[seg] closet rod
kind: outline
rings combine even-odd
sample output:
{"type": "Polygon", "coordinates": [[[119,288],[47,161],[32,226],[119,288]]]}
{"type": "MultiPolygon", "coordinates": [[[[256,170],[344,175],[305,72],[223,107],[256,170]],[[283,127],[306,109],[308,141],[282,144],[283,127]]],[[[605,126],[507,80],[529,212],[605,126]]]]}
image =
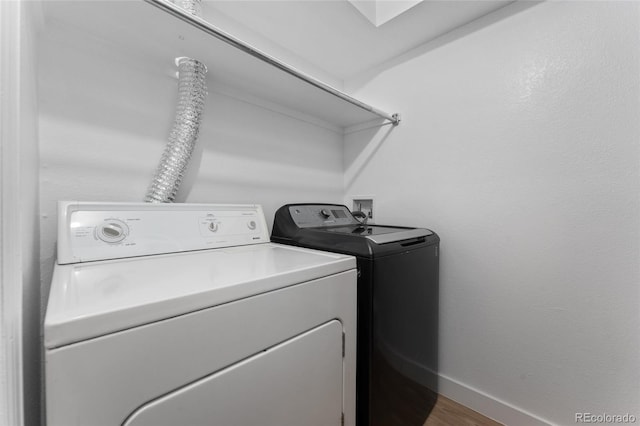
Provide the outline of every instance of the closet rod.
{"type": "Polygon", "coordinates": [[[390,121],[394,125],[399,124],[400,120],[399,114],[389,114],[362,102],[316,79],[264,53],[248,44],[215,27],[208,22],[196,16],[185,13],[182,9],[172,3],[168,0],[143,0],[148,3],[201,30],[218,39],[243,51],[313,86],[380,117],[390,121]]]}

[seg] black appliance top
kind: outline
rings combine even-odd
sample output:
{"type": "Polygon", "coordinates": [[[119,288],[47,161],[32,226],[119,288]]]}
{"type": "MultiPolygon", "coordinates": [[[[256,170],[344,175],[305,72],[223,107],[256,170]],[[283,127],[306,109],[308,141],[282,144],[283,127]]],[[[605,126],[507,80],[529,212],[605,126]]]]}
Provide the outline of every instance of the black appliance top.
{"type": "Polygon", "coordinates": [[[345,205],[323,204],[289,204],[278,209],[275,215],[271,239],[275,242],[362,256],[372,257],[376,255],[391,254],[400,251],[405,251],[415,245],[430,245],[438,242],[440,238],[433,232],[424,228],[415,228],[394,226],[372,225],[364,225],[356,219],[345,205]]]}
{"type": "Polygon", "coordinates": [[[361,236],[387,234],[396,232],[403,228],[385,226],[369,225],[350,225],[352,226],[347,226],[325,227],[325,231],[330,232],[352,234],[363,235],[361,236]]]}

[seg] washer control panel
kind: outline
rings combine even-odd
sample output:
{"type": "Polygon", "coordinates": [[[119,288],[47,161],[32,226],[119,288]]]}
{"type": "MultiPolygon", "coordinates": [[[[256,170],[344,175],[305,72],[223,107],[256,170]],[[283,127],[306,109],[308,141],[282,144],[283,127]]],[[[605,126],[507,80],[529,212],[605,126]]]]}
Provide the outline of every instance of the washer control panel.
{"type": "Polygon", "coordinates": [[[357,225],[359,224],[345,205],[330,205],[322,204],[316,205],[308,204],[306,205],[293,205],[289,207],[289,214],[296,225],[300,228],[305,228],[325,226],[338,226],[357,225]]]}
{"type": "Polygon", "coordinates": [[[236,246],[269,242],[268,229],[261,206],[256,205],[180,204],[58,202],[58,263],[62,264],[158,254],[236,246]]]}

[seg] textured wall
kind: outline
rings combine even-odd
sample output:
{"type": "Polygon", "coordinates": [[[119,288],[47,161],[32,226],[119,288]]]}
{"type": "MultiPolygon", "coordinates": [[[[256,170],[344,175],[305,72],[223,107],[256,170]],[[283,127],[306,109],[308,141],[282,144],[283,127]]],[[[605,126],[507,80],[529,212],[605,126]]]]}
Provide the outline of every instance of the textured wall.
{"type": "Polygon", "coordinates": [[[396,129],[368,130],[348,135],[345,145],[345,195],[370,194],[377,196],[377,221],[431,227],[442,237],[440,364],[444,390],[466,403],[510,424],[537,424],[536,418],[559,424],[574,424],[576,412],[635,414],[640,419],[640,343],[638,339],[640,295],[640,191],[640,19],[639,4],[631,2],[547,2],[536,5],[513,5],[455,31],[345,86],[359,98],[395,106],[405,121],[396,129]],[[533,414],[527,418],[502,409],[506,406],[533,414]]]}

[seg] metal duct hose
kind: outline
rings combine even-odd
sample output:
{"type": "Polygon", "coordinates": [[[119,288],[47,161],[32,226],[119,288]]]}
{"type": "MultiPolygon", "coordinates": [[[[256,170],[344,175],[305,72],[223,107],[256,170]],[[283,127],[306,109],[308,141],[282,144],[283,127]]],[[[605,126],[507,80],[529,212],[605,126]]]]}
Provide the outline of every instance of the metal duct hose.
{"type": "MultiPolygon", "coordinates": [[[[207,93],[206,80],[207,67],[197,60],[189,58],[178,58],[177,63],[179,71],[178,102],[174,123],[169,135],[169,140],[166,146],[150,186],[145,197],[145,202],[160,203],[174,201],[195,146],[199,132],[201,117],[207,93]]],[[[200,14],[200,0],[179,1],[177,4],[193,14],[200,14]]]]}
{"type": "Polygon", "coordinates": [[[202,12],[201,7],[201,0],[171,0],[171,2],[177,5],[191,14],[200,17],[202,12]]]}

